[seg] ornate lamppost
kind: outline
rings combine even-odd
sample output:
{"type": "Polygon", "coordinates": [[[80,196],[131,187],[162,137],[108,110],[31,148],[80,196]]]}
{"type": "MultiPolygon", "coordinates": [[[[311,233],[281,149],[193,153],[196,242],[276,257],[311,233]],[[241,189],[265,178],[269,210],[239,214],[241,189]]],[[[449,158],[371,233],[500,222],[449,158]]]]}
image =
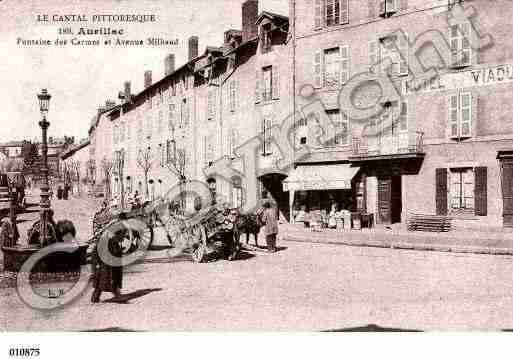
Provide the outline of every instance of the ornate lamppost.
{"type": "Polygon", "coordinates": [[[39,123],[42,130],[42,166],[41,171],[42,177],[42,181],[40,197],[40,244],[44,246],[48,243],[48,223],[49,219],[48,217],[51,205],[50,201],[49,186],[49,181],[48,176],[49,172],[48,165],[48,155],[47,132],[50,124],[47,120],[47,118],[51,96],[46,89],[42,89],[41,93],[37,95],[42,119],[39,123]]]}

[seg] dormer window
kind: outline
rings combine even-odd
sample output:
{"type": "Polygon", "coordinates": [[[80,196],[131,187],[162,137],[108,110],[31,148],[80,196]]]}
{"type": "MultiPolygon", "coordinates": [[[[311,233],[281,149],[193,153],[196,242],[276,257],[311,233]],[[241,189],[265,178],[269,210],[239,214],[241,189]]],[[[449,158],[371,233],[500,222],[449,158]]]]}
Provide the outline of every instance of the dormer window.
{"type": "Polygon", "coordinates": [[[261,43],[262,49],[262,53],[266,53],[271,51],[272,49],[272,36],[271,31],[272,33],[271,23],[267,23],[269,24],[262,25],[261,30],[262,41],[261,43]]]}

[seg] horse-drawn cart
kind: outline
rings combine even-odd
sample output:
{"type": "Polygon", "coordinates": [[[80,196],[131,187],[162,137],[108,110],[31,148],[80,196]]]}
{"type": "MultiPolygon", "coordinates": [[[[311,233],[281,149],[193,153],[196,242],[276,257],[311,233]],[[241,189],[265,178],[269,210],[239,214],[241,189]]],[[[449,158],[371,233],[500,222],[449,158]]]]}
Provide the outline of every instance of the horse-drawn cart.
{"type": "Polygon", "coordinates": [[[94,241],[98,241],[103,236],[111,237],[115,235],[121,235],[122,252],[125,256],[138,250],[151,248],[153,243],[168,243],[174,249],[175,254],[190,253],[192,260],[199,263],[213,257],[234,260],[240,251],[239,234],[236,228],[236,222],[238,218],[236,211],[223,209],[217,206],[211,206],[190,215],[182,215],[174,213],[167,202],[163,201],[159,203],[150,203],[141,208],[115,212],[105,209],[96,213],[93,221],[94,241]]]}

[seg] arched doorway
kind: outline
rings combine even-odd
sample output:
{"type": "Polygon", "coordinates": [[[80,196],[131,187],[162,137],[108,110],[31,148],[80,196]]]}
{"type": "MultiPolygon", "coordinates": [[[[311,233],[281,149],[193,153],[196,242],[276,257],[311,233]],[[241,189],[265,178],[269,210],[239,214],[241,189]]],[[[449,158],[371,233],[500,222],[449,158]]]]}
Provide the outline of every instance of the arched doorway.
{"type": "Polygon", "coordinates": [[[288,223],[290,220],[289,197],[289,193],[283,191],[283,180],[288,177],[286,174],[277,172],[273,172],[269,173],[265,173],[258,177],[259,183],[259,194],[258,192],[259,199],[267,199],[272,200],[277,207],[279,214],[279,218],[287,221],[288,223]]]}

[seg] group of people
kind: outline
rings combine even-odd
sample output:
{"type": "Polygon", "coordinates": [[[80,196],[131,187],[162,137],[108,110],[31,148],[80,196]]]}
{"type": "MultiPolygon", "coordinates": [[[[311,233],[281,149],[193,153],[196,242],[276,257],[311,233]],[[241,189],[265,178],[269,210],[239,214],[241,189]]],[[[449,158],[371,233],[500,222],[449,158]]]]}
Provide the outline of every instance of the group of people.
{"type": "MultiPolygon", "coordinates": [[[[125,235],[124,230],[119,230],[110,238],[107,247],[112,257],[117,258],[118,263],[105,263],[101,258],[97,245],[94,246],[92,254],[92,261],[93,283],[94,290],[91,299],[91,303],[99,303],[101,295],[104,291],[113,293],[115,297],[120,297],[123,279],[123,269],[121,264],[122,248],[122,240],[125,235]]],[[[276,246],[278,231],[278,214],[276,210],[268,200],[263,205],[256,213],[259,223],[259,227],[263,227],[263,231],[266,239],[267,250],[271,253],[278,251],[276,246]]],[[[104,209],[106,208],[106,202],[103,203],[104,209]]],[[[125,216],[122,212],[120,216],[125,216]]]]}

